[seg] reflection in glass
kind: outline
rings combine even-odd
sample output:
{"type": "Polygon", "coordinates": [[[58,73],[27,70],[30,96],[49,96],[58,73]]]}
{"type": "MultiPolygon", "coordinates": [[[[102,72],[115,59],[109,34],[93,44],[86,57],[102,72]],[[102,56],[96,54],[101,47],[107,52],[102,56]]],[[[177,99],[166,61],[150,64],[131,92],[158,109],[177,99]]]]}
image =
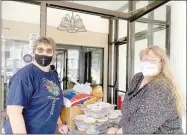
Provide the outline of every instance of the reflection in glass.
{"type": "Polygon", "coordinates": [[[88,57],[88,63],[85,63],[85,72],[86,70],[85,83],[86,81],[88,82],[92,84],[92,85],[101,84],[102,84],[102,72],[103,56],[103,49],[95,48],[87,48],[85,49],[85,53],[89,54],[91,55],[86,55],[84,56],[88,57]],[[91,71],[91,73],[88,72],[91,71]],[[90,69],[92,70],[89,70],[90,69]]]}
{"type": "Polygon", "coordinates": [[[61,87],[63,90],[72,89],[74,85],[74,83],[70,81],[70,78],[74,78],[77,81],[79,81],[79,50],[73,49],[57,49],[56,52],[56,57],[55,55],[56,62],[52,62],[55,63],[58,74],[59,79],[61,83],[61,87]]]}

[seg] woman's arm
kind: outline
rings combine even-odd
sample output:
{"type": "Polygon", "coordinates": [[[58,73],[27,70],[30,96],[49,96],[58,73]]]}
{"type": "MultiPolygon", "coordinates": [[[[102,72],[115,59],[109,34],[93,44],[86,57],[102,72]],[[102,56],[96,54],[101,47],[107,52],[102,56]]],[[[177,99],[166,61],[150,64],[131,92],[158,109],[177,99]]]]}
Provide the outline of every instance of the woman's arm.
{"type": "Polygon", "coordinates": [[[22,113],[23,107],[24,106],[12,105],[8,105],[7,108],[7,112],[10,122],[12,129],[13,134],[27,134],[25,124],[22,113]]]}

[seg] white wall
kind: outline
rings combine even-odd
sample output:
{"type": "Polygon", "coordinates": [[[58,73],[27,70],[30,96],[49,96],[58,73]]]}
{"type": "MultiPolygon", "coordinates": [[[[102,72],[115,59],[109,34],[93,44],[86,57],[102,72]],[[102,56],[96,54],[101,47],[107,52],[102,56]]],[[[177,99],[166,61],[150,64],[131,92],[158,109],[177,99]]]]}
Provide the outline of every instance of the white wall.
{"type": "MultiPolygon", "coordinates": [[[[5,20],[10,20],[14,21],[21,22],[36,24],[40,25],[40,6],[36,5],[18,2],[8,1],[2,1],[2,18],[5,20]]],[[[108,34],[108,20],[106,19],[104,19],[98,16],[96,16],[85,14],[74,12],[74,16],[78,13],[81,17],[85,25],[87,30],[93,32],[105,33],[108,34]]],[[[47,8],[47,25],[49,26],[53,26],[58,27],[58,26],[60,23],[62,18],[67,14],[71,15],[72,13],[72,12],[64,10],[57,9],[51,8],[47,8]]]]}
{"type": "MultiPolygon", "coordinates": [[[[172,66],[175,72],[176,80],[178,80],[178,82],[180,86],[180,88],[185,99],[185,104],[186,102],[186,1],[175,1],[171,2],[171,42],[171,60],[172,66]]],[[[186,116],[184,116],[183,123],[183,127],[186,134],[186,116]]],[[[186,105],[185,106],[186,108],[186,105]]]]}

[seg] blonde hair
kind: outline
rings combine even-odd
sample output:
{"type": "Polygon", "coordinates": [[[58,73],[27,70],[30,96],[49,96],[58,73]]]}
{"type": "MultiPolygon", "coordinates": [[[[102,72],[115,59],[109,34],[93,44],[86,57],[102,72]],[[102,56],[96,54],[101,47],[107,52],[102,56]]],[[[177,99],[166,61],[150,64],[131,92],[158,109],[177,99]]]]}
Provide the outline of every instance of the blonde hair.
{"type": "Polygon", "coordinates": [[[149,46],[149,47],[141,51],[139,57],[140,55],[140,59],[143,55],[146,55],[151,51],[156,55],[159,57],[160,57],[162,64],[162,70],[161,72],[163,75],[172,86],[172,93],[175,98],[176,102],[177,110],[180,117],[181,115],[181,118],[184,112],[184,105],[183,101],[184,101],[182,96],[181,93],[181,92],[177,83],[176,84],[176,80],[174,80],[174,76],[172,72],[170,64],[169,59],[165,51],[163,50],[158,46],[149,46]]]}
{"type": "Polygon", "coordinates": [[[33,51],[35,51],[37,47],[37,45],[41,44],[45,44],[47,47],[47,45],[52,46],[53,52],[56,48],[56,44],[54,40],[52,38],[48,37],[41,37],[39,38],[34,42],[33,47],[33,51]]]}

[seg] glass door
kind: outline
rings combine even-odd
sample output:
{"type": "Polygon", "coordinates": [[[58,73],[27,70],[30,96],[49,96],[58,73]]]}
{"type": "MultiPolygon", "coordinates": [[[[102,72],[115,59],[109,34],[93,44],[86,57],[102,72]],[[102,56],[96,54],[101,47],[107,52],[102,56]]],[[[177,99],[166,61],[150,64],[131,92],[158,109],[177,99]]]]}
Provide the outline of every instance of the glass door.
{"type": "Polygon", "coordinates": [[[90,83],[92,87],[97,86],[95,85],[99,85],[103,86],[103,60],[104,58],[103,53],[103,49],[101,48],[86,48],[85,46],[84,51],[84,62],[85,60],[84,65],[84,83],[88,82],[89,83],[90,83]]]}
{"type": "Polygon", "coordinates": [[[52,63],[53,64],[56,66],[57,74],[58,72],[58,77],[61,83],[61,88],[64,90],[72,89],[74,85],[74,82],[70,81],[73,79],[71,79],[72,77],[75,81],[80,82],[80,63],[80,52],[81,48],[79,47],[70,46],[62,45],[57,45],[57,48],[55,54],[56,54],[55,59],[52,63]]]}
{"type": "Polygon", "coordinates": [[[103,62],[104,56],[104,49],[102,48],[96,48],[77,46],[57,45],[56,54],[56,62],[55,60],[53,64],[57,66],[56,67],[58,74],[59,80],[61,81],[61,85],[64,91],[65,90],[72,89],[75,83],[71,81],[71,78],[80,83],[90,83],[91,86],[94,87],[97,85],[103,86],[103,68],[104,60],[103,62]]]}
{"type": "Polygon", "coordinates": [[[61,88],[64,89],[62,90],[67,89],[67,62],[68,64],[67,57],[67,50],[65,49],[56,49],[56,62],[55,60],[56,70],[58,74],[58,77],[61,83],[61,88]]]}

